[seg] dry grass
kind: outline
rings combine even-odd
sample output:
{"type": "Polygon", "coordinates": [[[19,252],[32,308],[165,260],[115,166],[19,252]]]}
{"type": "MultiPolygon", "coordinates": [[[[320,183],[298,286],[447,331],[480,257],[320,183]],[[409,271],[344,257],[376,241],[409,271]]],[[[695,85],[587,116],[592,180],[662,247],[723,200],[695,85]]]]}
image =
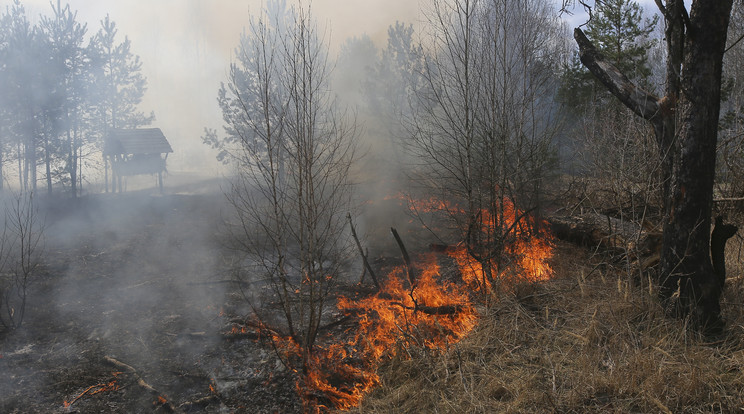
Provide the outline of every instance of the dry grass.
{"type": "Polygon", "coordinates": [[[381,370],[382,384],[353,412],[366,413],[434,413],[643,412],[678,413],[739,412],[744,406],[744,287],[741,266],[733,261],[742,249],[741,239],[733,239],[728,248],[730,282],[724,300],[724,312],[729,324],[724,337],[713,340],[699,336],[682,321],[667,318],[645,283],[634,283],[627,273],[610,266],[597,265],[582,251],[564,246],[558,253],[555,280],[538,286],[522,288],[482,309],[482,318],[477,328],[464,340],[438,355],[427,354],[390,360],[381,370]]]}

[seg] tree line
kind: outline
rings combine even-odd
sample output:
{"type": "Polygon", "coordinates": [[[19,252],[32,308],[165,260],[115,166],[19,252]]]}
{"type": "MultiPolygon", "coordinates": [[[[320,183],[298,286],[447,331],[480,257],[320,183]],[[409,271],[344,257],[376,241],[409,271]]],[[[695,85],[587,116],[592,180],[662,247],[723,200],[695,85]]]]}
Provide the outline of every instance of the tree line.
{"type": "Polygon", "coordinates": [[[0,132],[0,189],[14,179],[23,191],[35,191],[41,182],[50,195],[55,187],[73,196],[78,196],[90,171],[108,170],[100,154],[106,132],[114,128],[133,128],[151,123],[155,114],[145,114],[137,109],[146,91],[146,78],[141,74],[142,63],[132,51],[130,39],[119,40],[117,27],[108,15],[103,18],[97,31],[90,34],[87,25],[78,21],[76,12],[58,0],[48,15],[41,15],[35,24],[31,24],[21,0],[14,0],[0,15],[0,132]]]}

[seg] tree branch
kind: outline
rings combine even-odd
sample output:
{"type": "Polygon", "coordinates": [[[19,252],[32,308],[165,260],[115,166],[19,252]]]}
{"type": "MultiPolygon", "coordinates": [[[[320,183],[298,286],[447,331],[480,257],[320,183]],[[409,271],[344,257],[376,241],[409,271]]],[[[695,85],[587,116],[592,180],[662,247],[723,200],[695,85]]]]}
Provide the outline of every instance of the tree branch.
{"type": "Polygon", "coordinates": [[[580,28],[575,28],[574,37],[579,47],[580,60],[608,89],[614,95],[626,106],[639,116],[647,120],[651,120],[660,114],[661,107],[657,97],[639,87],[632,82],[601,54],[586,36],[580,28]]]}
{"type": "Polygon", "coordinates": [[[666,14],[666,9],[661,0],[655,0],[655,2],[663,16],[664,15],[666,14]]]}

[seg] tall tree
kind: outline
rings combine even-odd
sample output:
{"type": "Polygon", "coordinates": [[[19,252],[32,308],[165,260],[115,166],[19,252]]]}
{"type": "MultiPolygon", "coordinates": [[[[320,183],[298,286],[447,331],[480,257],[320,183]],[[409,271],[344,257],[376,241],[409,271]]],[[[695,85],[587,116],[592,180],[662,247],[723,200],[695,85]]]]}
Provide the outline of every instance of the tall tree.
{"type": "Polygon", "coordinates": [[[44,132],[43,150],[47,191],[51,194],[54,175],[71,185],[71,195],[76,196],[78,189],[78,162],[77,155],[82,143],[82,132],[84,116],[87,109],[88,95],[91,88],[90,84],[91,62],[85,43],[86,25],[76,21],[76,14],[71,11],[69,5],[63,6],[59,0],[56,6],[52,5],[53,13],[52,17],[43,16],[39,25],[41,33],[48,45],[50,57],[48,67],[52,70],[48,74],[56,86],[50,91],[50,96],[56,96],[49,126],[44,132]],[[62,166],[53,170],[54,162],[62,166]]]}
{"type": "Polygon", "coordinates": [[[18,166],[19,185],[24,190],[35,190],[39,137],[42,131],[43,109],[50,109],[50,91],[54,91],[55,86],[48,76],[48,48],[37,28],[31,27],[20,1],[16,0],[3,16],[6,46],[2,68],[3,83],[5,91],[5,103],[4,108],[7,124],[7,131],[15,149],[18,166]]]}
{"type": "Polygon", "coordinates": [[[663,236],[660,266],[660,294],[680,314],[689,314],[705,328],[715,330],[721,327],[720,304],[721,288],[714,275],[710,254],[710,231],[716,158],[717,136],[721,96],[722,66],[732,5],[732,0],[693,0],[689,14],[682,0],[656,0],[664,19],[667,56],[666,67],[667,79],[663,98],[641,88],[604,56],[579,28],[574,29],[574,37],[580,49],[580,60],[619,100],[636,114],[650,122],[653,128],[663,168],[664,192],[663,236]]]}
{"type": "MultiPolygon", "coordinates": [[[[126,35],[122,43],[117,43],[118,28],[108,15],[101,21],[101,27],[92,42],[94,57],[99,68],[97,75],[97,89],[99,93],[96,99],[97,115],[99,126],[99,145],[102,145],[102,139],[109,130],[120,128],[134,128],[152,123],[155,118],[154,112],[146,115],[138,109],[146,91],[147,81],[142,72],[142,63],[139,57],[131,52],[131,42],[126,35]]],[[[108,162],[104,160],[106,191],[108,192],[108,162]]]]}

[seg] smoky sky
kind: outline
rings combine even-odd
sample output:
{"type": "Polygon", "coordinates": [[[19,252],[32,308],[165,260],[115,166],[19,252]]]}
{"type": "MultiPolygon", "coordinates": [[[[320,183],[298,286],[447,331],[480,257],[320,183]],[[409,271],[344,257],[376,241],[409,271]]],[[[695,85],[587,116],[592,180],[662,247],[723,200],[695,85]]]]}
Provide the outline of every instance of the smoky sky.
{"type": "MultiPolygon", "coordinates": [[[[69,4],[79,22],[88,24],[88,38],[98,31],[102,19],[108,14],[117,25],[119,43],[127,36],[132,41],[131,52],[140,56],[143,66],[142,70],[148,81],[148,89],[140,107],[146,114],[154,110],[156,117],[153,126],[161,128],[175,150],[168,158],[169,171],[191,171],[210,174],[221,173],[222,169],[211,149],[200,142],[204,127],[222,129],[222,120],[217,101],[217,91],[221,82],[225,80],[230,63],[241,34],[249,21],[251,13],[257,13],[265,2],[254,0],[61,0],[62,5],[69,4]]],[[[333,52],[347,37],[368,35],[382,47],[385,41],[387,28],[396,21],[415,23],[418,18],[419,0],[313,0],[312,6],[313,13],[321,26],[326,27],[333,52]]],[[[50,16],[52,12],[50,0],[21,0],[33,25],[41,14],[50,16]]],[[[0,4],[4,8],[10,4],[10,0],[1,0],[0,4]]]]}
{"type": "MultiPolygon", "coordinates": [[[[225,172],[215,158],[215,153],[200,141],[205,127],[221,130],[222,120],[216,97],[220,82],[224,81],[241,33],[248,24],[251,14],[259,12],[265,0],[61,0],[62,5],[69,4],[79,21],[88,25],[88,36],[92,36],[99,29],[101,20],[108,14],[117,25],[119,43],[127,36],[132,42],[132,53],[140,56],[149,86],[139,110],[146,112],[155,111],[156,118],[153,126],[161,128],[175,149],[168,159],[169,171],[183,171],[217,174],[225,172]]],[[[427,0],[313,0],[312,5],[313,14],[321,26],[326,28],[332,52],[337,51],[340,44],[350,37],[368,35],[382,48],[385,44],[388,27],[398,21],[417,25],[422,18],[420,10],[427,0]]],[[[21,0],[32,23],[37,23],[39,14],[52,15],[50,0],[21,0]]],[[[581,7],[576,6],[573,16],[563,16],[572,28],[587,19],[581,7]]],[[[641,0],[641,4],[647,13],[657,11],[653,0],[641,0]]],[[[3,9],[11,0],[0,0],[3,9]]]]}

